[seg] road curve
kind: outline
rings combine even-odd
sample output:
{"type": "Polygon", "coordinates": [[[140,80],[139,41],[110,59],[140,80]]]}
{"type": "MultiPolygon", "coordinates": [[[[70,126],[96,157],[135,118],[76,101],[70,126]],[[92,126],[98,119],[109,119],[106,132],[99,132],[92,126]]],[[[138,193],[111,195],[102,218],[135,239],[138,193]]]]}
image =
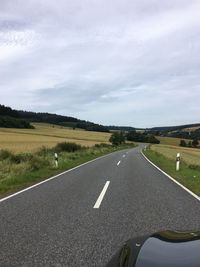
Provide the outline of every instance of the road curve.
{"type": "Polygon", "coordinates": [[[125,240],[138,235],[149,234],[156,231],[165,229],[180,230],[200,230],[200,205],[199,201],[186,192],[151,165],[141,154],[141,145],[136,148],[113,153],[83,166],[13,197],[0,203],[0,266],[8,267],[17,266],[59,266],[95,266],[102,267],[122,244],[125,240]]]}

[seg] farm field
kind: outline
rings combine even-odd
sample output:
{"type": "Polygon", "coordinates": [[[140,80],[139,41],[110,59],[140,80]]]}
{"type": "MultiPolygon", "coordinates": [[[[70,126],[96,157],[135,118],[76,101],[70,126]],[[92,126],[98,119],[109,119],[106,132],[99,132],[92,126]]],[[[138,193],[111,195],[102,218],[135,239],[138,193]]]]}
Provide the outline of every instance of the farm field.
{"type": "Polygon", "coordinates": [[[177,153],[180,153],[181,155],[181,160],[185,162],[187,164],[196,165],[200,165],[200,149],[190,148],[185,148],[185,147],[165,145],[160,144],[158,145],[153,145],[151,146],[151,150],[160,153],[166,157],[167,158],[175,161],[177,153]]]}
{"type": "Polygon", "coordinates": [[[186,128],[181,131],[186,131],[191,132],[199,129],[200,127],[200,126],[195,126],[197,127],[186,128]]]}
{"type": "Polygon", "coordinates": [[[54,146],[60,142],[74,142],[84,146],[90,147],[96,144],[101,143],[108,143],[110,135],[109,133],[95,132],[86,131],[79,129],[75,129],[54,125],[43,123],[32,123],[36,129],[20,129],[0,128],[0,149],[7,149],[15,153],[24,152],[33,152],[37,150],[43,146],[50,148],[54,146]]]}
{"type": "MultiPolygon", "coordinates": [[[[179,138],[170,137],[166,137],[156,136],[156,137],[160,142],[160,144],[166,145],[179,146],[180,142],[180,140],[183,140],[179,138]]],[[[188,139],[187,139],[183,139],[187,142],[191,141],[188,139]]]]}

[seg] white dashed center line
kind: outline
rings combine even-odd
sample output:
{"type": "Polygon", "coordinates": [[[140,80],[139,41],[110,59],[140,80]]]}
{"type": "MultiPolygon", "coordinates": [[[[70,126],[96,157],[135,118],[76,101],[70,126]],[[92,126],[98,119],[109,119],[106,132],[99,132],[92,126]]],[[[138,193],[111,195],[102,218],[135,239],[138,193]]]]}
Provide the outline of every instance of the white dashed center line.
{"type": "Polygon", "coordinates": [[[117,164],[118,167],[121,162],[120,160],[117,164]]]}
{"type": "Polygon", "coordinates": [[[96,209],[98,209],[100,206],[106,192],[110,183],[110,181],[107,181],[106,184],[105,184],[103,189],[96,202],[93,208],[96,209]]]}

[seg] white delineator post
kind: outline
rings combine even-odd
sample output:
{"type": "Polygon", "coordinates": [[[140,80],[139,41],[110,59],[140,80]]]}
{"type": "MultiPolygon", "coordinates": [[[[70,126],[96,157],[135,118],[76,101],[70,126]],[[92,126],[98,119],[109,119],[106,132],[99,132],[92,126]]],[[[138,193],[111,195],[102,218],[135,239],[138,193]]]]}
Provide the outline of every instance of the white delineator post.
{"type": "Polygon", "coordinates": [[[56,153],[54,153],[55,165],[57,169],[58,166],[58,154],[56,153]]]}
{"type": "Polygon", "coordinates": [[[180,167],[180,153],[177,153],[176,160],[176,171],[179,171],[180,167]]]}

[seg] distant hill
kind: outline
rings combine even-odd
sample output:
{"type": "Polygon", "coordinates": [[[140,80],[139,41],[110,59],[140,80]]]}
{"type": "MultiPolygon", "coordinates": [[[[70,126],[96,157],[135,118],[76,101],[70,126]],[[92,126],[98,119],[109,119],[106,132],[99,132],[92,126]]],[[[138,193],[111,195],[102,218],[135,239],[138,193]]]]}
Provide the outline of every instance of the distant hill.
{"type": "Polygon", "coordinates": [[[197,124],[191,124],[176,126],[159,127],[155,127],[148,129],[145,131],[156,135],[159,136],[173,137],[185,139],[200,139],[200,123],[195,123],[197,124]]]}
{"type": "Polygon", "coordinates": [[[0,115],[3,116],[8,116],[10,117],[19,118],[19,116],[18,112],[14,110],[9,107],[7,107],[5,106],[0,104],[0,115]]]}
{"type": "Polygon", "coordinates": [[[191,124],[176,126],[170,126],[158,127],[154,127],[147,130],[156,131],[161,131],[159,132],[168,131],[174,131],[181,130],[189,128],[197,127],[199,126],[200,128],[200,123],[195,123],[197,124],[191,124]]]}
{"type": "Polygon", "coordinates": [[[30,123],[25,120],[22,120],[17,118],[6,116],[0,116],[0,127],[9,128],[23,128],[32,129],[34,128],[30,123]]]}
{"type": "Polygon", "coordinates": [[[9,107],[3,106],[5,105],[0,105],[0,127],[19,128],[35,128],[29,123],[34,122],[39,122],[55,124],[67,127],[84,129],[88,131],[108,132],[111,131],[121,131],[128,132],[137,130],[154,135],[161,136],[176,137],[180,138],[189,139],[200,138],[200,123],[183,125],[177,126],[173,126],[155,127],[143,129],[136,128],[129,126],[105,126],[88,121],[78,119],[73,117],[54,114],[48,113],[24,111],[20,110],[15,110],[9,107]]]}
{"type": "Polygon", "coordinates": [[[109,132],[109,131],[105,126],[88,121],[82,120],[72,117],[64,116],[55,114],[45,113],[41,113],[22,111],[18,111],[19,117],[23,119],[25,119],[31,122],[42,122],[55,124],[64,126],[68,127],[77,128],[81,128],[90,131],[109,132]]]}
{"type": "Polygon", "coordinates": [[[55,114],[45,113],[40,113],[25,111],[13,110],[12,108],[4,106],[5,105],[0,105],[0,127],[19,128],[33,128],[30,123],[31,122],[41,122],[54,124],[75,128],[81,128],[90,131],[109,132],[108,128],[102,125],[87,121],[78,119],[73,117],[59,115],[55,114]]]}
{"type": "Polygon", "coordinates": [[[111,131],[125,131],[126,132],[136,130],[134,127],[126,126],[107,126],[105,127],[111,131]]]}
{"type": "Polygon", "coordinates": [[[3,106],[5,105],[0,105],[0,127],[11,128],[34,128],[28,121],[21,119],[20,118],[19,113],[15,110],[13,110],[9,107],[3,106]]]}

